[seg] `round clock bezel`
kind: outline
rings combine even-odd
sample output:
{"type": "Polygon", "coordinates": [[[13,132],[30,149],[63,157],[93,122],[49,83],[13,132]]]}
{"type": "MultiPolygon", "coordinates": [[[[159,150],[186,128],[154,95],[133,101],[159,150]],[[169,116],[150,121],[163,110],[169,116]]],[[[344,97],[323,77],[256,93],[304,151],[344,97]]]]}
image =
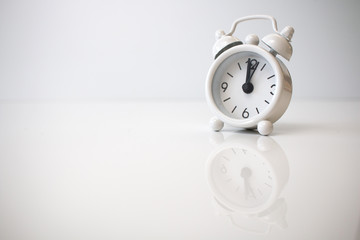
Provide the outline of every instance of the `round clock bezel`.
{"type": "Polygon", "coordinates": [[[211,110],[218,118],[224,122],[236,127],[251,128],[256,127],[259,122],[263,120],[268,120],[274,122],[281,116],[284,111],[281,109],[274,109],[276,108],[284,106],[286,109],[288,104],[279,104],[282,100],[281,98],[284,86],[284,74],[279,62],[273,55],[264,49],[258,46],[254,45],[240,45],[229,49],[220,55],[213,63],[210,68],[207,76],[206,85],[206,98],[211,110]],[[273,70],[276,77],[276,90],[272,99],[269,105],[264,111],[259,114],[254,116],[247,119],[243,119],[233,118],[227,115],[218,107],[214,98],[213,91],[213,86],[214,76],[219,67],[225,60],[231,56],[241,52],[245,52],[254,53],[265,59],[270,65],[273,70]],[[280,112],[282,112],[280,116],[274,116],[280,112]]]}

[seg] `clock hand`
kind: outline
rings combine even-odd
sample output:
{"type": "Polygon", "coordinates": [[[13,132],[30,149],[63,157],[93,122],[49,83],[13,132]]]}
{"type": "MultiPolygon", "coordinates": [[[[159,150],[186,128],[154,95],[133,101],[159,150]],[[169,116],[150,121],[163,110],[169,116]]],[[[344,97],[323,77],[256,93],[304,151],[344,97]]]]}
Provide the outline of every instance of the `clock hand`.
{"type": "Polygon", "coordinates": [[[250,169],[246,167],[242,169],[241,172],[240,176],[243,178],[244,182],[244,189],[245,193],[244,194],[246,199],[251,196],[256,199],[255,195],[249,181],[249,179],[252,174],[251,169],[250,169]]]}
{"type": "Polygon", "coordinates": [[[249,57],[247,63],[247,70],[245,83],[242,86],[242,90],[243,88],[244,93],[248,94],[252,92],[254,88],[252,83],[250,82],[251,80],[252,74],[250,74],[251,66],[251,60],[249,57]]]}
{"type": "Polygon", "coordinates": [[[249,57],[248,59],[247,63],[248,61],[247,68],[246,79],[246,83],[250,82],[251,77],[250,74],[251,70],[250,72],[251,68],[251,60],[249,57]]]}

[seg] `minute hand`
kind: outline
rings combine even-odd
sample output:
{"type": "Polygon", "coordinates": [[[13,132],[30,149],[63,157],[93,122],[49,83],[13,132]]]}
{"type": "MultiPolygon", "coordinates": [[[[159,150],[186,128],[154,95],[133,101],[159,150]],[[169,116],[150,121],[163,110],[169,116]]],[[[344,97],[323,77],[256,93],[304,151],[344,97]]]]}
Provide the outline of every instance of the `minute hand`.
{"type": "Polygon", "coordinates": [[[247,70],[246,77],[246,83],[249,83],[251,79],[252,75],[251,73],[250,75],[251,69],[251,60],[252,59],[248,58],[247,70]]]}
{"type": "Polygon", "coordinates": [[[244,92],[244,93],[248,94],[252,92],[254,88],[252,82],[251,84],[251,80],[252,74],[250,74],[251,66],[251,60],[249,57],[247,63],[248,63],[247,68],[247,70],[245,82],[242,86],[242,88],[244,92]]]}

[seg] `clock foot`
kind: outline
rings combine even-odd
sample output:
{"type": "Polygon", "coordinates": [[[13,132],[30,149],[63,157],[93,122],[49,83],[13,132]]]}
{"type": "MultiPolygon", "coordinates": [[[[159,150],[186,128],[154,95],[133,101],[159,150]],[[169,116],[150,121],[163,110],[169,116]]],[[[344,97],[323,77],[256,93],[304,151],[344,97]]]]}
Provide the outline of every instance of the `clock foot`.
{"type": "Polygon", "coordinates": [[[265,136],[270,134],[273,130],[273,126],[272,122],[265,120],[264,121],[260,121],[257,126],[257,128],[258,132],[262,135],[266,135],[265,136]]]}
{"type": "Polygon", "coordinates": [[[210,123],[209,123],[212,130],[216,131],[220,131],[224,126],[224,123],[222,121],[215,117],[213,117],[212,119],[211,117],[210,123]]]}

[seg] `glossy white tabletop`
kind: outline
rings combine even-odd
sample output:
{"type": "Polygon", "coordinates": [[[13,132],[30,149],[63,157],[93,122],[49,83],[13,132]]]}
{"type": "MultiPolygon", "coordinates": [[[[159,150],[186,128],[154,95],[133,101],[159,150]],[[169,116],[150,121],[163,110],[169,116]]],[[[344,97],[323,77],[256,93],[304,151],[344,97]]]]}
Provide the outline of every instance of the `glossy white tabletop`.
{"type": "Polygon", "coordinates": [[[293,101],[284,116],[274,126],[274,133],[267,138],[250,131],[235,131],[227,126],[221,133],[212,133],[208,128],[208,121],[211,116],[205,102],[139,102],[127,103],[113,102],[0,102],[0,239],[52,239],[243,239],[320,239],[353,240],[360,238],[360,101],[293,101]]]}

